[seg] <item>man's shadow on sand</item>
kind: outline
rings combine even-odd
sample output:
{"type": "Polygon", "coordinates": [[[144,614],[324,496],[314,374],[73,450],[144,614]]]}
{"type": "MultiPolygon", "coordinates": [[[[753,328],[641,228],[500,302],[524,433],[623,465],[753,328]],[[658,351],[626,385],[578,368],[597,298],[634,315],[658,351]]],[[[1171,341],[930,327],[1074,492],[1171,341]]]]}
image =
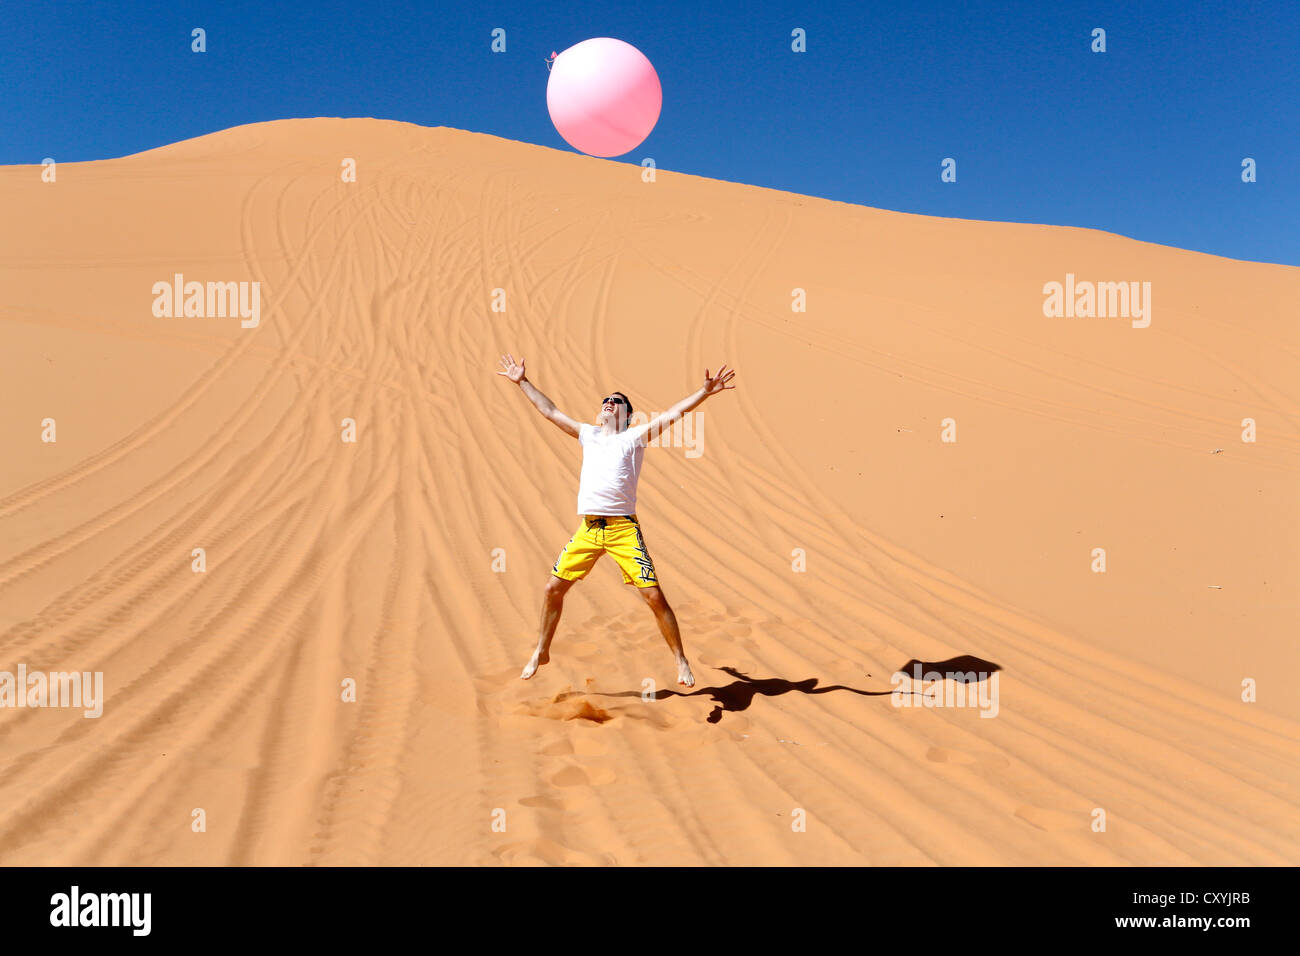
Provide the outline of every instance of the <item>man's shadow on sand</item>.
{"type": "MultiPolygon", "coordinates": [[[[776,697],[793,692],[810,695],[842,691],[863,696],[891,696],[895,690],[873,691],[855,688],[840,684],[820,686],[817,677],[795,682],[780,678],[752,678],[728,665],[716,668],[737,679],[728,685],[703,687],[692,691],[660,690],[653,695],[657,701],[674,696],[685,697],[709,695],[717,704],[706,720],[710,723],[720,723],[724,712],[738,713],[748,709],[757,696],[776,697]]],[[[912,676],[919,665],[921,675],[938,672],[969,684],[969,679],[958,675],[977,674],[990,674],[1001,669],[997,664],[968,655],[963,655],[943,661],[926,663],[913,658],[897,670],[912,676]]],[[[636,690],[603,695],[613,697],[642,697],[636,690]]],[[[900,693],[919,695],[919,691],[899,689],[900,693]]]]}

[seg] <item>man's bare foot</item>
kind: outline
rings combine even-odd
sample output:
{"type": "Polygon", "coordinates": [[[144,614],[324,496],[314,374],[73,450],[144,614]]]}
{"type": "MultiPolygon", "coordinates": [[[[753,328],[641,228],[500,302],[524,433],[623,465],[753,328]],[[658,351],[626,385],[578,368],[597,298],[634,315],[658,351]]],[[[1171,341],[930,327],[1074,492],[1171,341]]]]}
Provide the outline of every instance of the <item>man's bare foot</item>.
{"type": "Polygon", "coordinates": [[[549,662],[549,652],[539,649],[535,651],[530,660],[521,673],[521,679],[527,680],[535,674],[540,665],[545,664],[549,662]]]}
{"type": "Polygon", "coordinates": [[[690,688],[695,684],[695,680],[690,668],[689,664],[685,658],[681,658],[678,662],[678,683],[690,688]]]}

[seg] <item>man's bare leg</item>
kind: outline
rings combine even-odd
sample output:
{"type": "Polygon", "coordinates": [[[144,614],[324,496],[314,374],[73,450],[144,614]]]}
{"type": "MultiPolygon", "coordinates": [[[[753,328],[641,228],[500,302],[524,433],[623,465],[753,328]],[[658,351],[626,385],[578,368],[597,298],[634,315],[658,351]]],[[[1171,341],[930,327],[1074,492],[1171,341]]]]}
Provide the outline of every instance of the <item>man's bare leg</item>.
{"type": "Polygon", "coordinates": [[[654,613],[662,633],[676,659],[678,670],[678,683],[688,687],[693,686],[695,681],[684,652],[678,624],[674,613],[658,585],[650,587],[638,589],[654,613]]]}
{"type": "Polygon", "coordinates": [[[541,665],[549,662],[549,649],[555,633],[562,610],[564,595],[575,582],[552,575],[545,586],[540,622],[538,644],[530,660],[521,673],[521,678],[526,680],[532,677],[541,665]]]}

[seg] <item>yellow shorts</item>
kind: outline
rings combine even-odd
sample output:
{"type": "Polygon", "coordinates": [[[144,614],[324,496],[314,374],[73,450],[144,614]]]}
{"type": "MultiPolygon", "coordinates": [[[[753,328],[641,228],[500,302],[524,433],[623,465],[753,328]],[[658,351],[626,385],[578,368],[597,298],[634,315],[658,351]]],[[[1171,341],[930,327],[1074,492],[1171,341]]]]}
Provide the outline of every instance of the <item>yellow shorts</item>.
{"type": "Polygon", "coordinates": [[[642,588],[655,587],[658,583],[653,563],[647,551],[639,524],[635,516],[582,516],[578,529],[562,550],[553,568],[553,574],[563,579],[577,581],[585,577],[601,555],[607,552],[613,556],[622,573],[624,583],[642,588]]]}

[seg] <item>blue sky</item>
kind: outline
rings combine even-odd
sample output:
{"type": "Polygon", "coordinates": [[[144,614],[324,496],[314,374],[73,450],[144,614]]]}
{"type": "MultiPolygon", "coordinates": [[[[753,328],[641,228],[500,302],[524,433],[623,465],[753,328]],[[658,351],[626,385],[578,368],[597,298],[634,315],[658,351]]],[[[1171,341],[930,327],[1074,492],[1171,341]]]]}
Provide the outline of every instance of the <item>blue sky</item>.
{"type": "Polygon", "coordinates": [[[1093,227],[1145,240],[1237,258],[1300,265],[1300,2],[952,2],[636,3],[244,2],[58,2],[6,4],[0,58],[0,165],[117,157],[244,123],[303,116],[370,116],[454,127],[570,150],[551,124],[545,106],[546,55],[592,36],[615,36],[639,47],[655,65],[664,89],[664,112],[649,139],[623,162],[652,157],[661,168],[919,214],[1093,227]],[[190,29],[207,30],[208,53],[190,53],[190,29]],[[790,32],[797,26],[807,31],[807,53],[790,52],[790,32]],[[1089,52],[1094,27],[1107,30],[1107,53],[1089,52]],[[957,183],[939,181],[944,157],[957,159],[957,183]],[[494,27],[507,30],[507,53],[489,51],[494,27]],[[1258,182],[1241,182],[1242,158],[1257,160],[1258,182]]]}

